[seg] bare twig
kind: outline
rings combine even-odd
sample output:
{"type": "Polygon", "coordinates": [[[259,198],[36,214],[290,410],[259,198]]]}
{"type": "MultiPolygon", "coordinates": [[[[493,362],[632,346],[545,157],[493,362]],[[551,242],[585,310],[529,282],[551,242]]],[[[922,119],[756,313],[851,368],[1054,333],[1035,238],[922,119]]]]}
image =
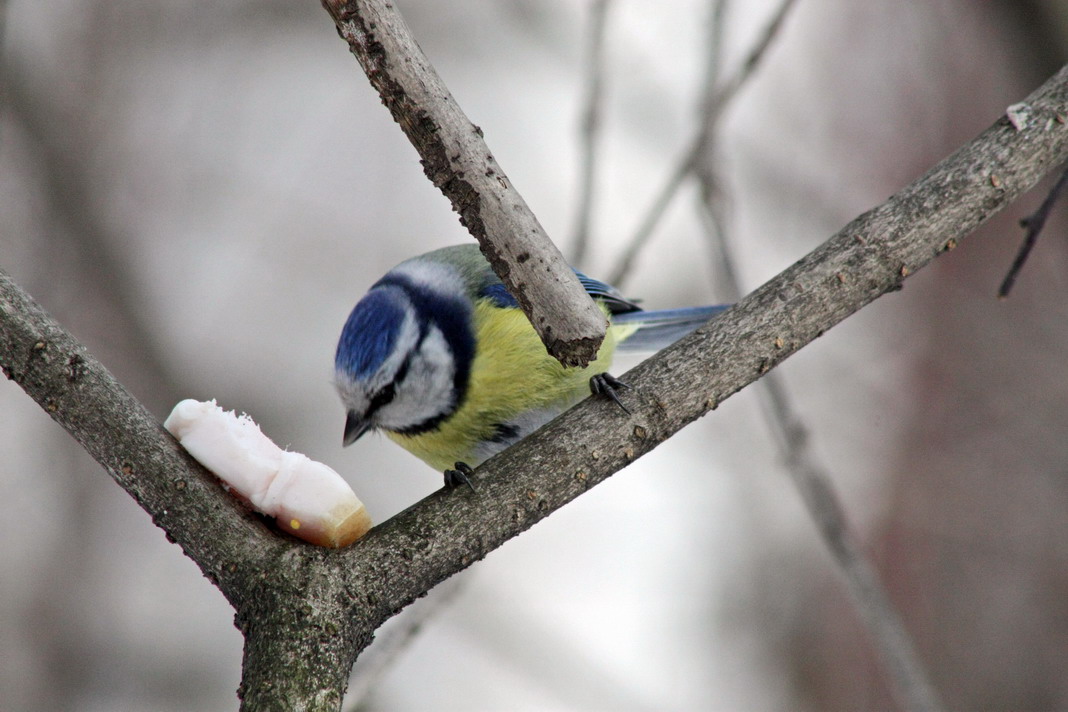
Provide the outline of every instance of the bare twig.
{"type": "Polygon", "coordinates": [[[999,289],[998,297],[1002,299],[1007,298],[1016,280],[1019,273],[1029,256],[1055,204],[1064,188],[1068,183],[1068,168],[1067,166],[1038,209],[1030,215],[1020,220],[1020,224],[1026,229],[1025,238],[1012,264],[999,289]]]}
{"type": "MultiPolygon", "coordinates": [[[[734,75],[720,84],[715,81],[709,82],[709,77],[716,78],[719,74],[719,48],[711,48],[702,88],[701,113],[705,118],[697,127],[695,134],[639,224],[638,228],[628,242],[614,271],[610,272],[609,281],[618,286],[628,278],[638,254],[648,241],[679,189],[694,170],[698,158],[707,148],[709,137],[713,135],[720,118],[741,89],[753,76],[781,28],[788,13],[797,0],[782,0],[758,40],[734,75]]],[[[718,28],[722,26],[725,9],[713,4],[711,27],[718,28]]]]}
{"type": "Polygon", "coordinates": [[[381,679],[392,667],[403,652],[414,642],[425,623],[440,612],[442,608],[452,602],[461,589],[465,577],[455,577],[438,586],[425,599],[418,601],[408,608],[395,620],[396,626],[376,636],[376,642],[359,661],[354,668],[346,699],[348,712],[358,712],[368,706],[369,696],[381,679]]]}
{"type": "Polygon", "coordinates": [[[881,582],[877,571],[856,534],[849,525],[843,507],[825,468],[818,463],[807,443],[807,430],[795,414],[777,374],[772,372],[764,379],[763,398],[766,419],[773,431],[777,431],[787,470],[823,540],[839,567],[858,610],[886,667],[893,691],[904,709],[914,712],[934,712],[943,708],[902,620],[881,582]]]}
{"type": "MultiPolygon", "coordinates": [[[[705,81],[702,87],[702,106],[706,103],[710,103],[715,89],[718,85],[722,66],[723,51],[730,0],[710,0],[710,6],[708,34],[708,42],[705,71],[705,81]]],[[[707,113],[703,107],[701,113],[707,113]]]]}
{"type": "Polygon", "coordinates": [[[607,13],[612,0],[593,0],[590,12],[589,28],[587,33],[585,67],[585,89],[579,133],[580,142],[578,199],[573,237],[574,242],[572,263],[576,266],[583,266],[589,248],[597,159],[597,142],[600,132],[600,123],[604,77],[603,47],[607,13]]]}
{"type": "Polygon", "coordinates": [[[492,155],[482,137],[482,131],[467,118],[417,44],[395,4],[384,0],[321,0],[338,29],[393,116],[421,156],[426,176],[449,198],[464,225],[477,240],[498,275],[524,311],[552,355],[566,365],[585,365],[595,357],[608,327],[606,318],[582,287],[580,282],[492,155]]]}
{"type": "Polygon", "coordinates": [[[711,105],[705,110],[712,124],[717,124],[720,116],[737,94],[752,77],[780,32],[788,13],[798,0],[780,0],[780,4],[758,39],[757,43],[753,46],[740,67],[733,76],[717,88],[707,102],[711,105]]]}
{"type": "MultiPolygon", "coordinates": [[[[651,205],[622,253],[619,263],[609,275],[608,282],[621,288],[632,272],[638,254],[648,241],[680,188],[688,177],[691,169],[690,159],[686,158],[674,168],[667,180],[655,197],[651,205]]],[[[693,147],[687,153],[688,157],[693,155],[693,147]]]]}

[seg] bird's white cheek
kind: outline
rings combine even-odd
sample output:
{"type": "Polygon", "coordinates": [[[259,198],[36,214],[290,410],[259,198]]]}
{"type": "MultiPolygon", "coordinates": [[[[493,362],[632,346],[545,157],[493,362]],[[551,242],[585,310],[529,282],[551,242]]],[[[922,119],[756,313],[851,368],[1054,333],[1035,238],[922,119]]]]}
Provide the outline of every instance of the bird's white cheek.
{"type": "Polygon", "coordinates": [[[455,406],[453,393],[455,372],[455,364],[451,351],[438,328],[432,328],[412,358],[404,383],[397,384],[397,396],[389,406],[383,408],[378,421],[381,426],[392,429],[406,429],[447,413],[455,406]]]}

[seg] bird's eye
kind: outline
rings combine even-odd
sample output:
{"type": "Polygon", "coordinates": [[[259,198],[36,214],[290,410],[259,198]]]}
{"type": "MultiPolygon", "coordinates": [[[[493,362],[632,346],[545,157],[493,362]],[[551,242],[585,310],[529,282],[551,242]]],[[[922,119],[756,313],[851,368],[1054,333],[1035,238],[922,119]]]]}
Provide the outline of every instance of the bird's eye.
{"type": "Polygon", "coordinates": [[[377,411],[391,402],[394,398],[396,394],[395,386],[395,382],[390,382],[373,396],[369,405],[368,410],[369,414],[377,411]]]}
{"type": "Polygon", "coordinates": [[[411,363],[410,354],[400,366],[394,376],[392,381],[379,390],[372,398],[367,410],[368,415],[387,405],[394,400],[396,393],[396,384],[404,381],[411,363]]]}

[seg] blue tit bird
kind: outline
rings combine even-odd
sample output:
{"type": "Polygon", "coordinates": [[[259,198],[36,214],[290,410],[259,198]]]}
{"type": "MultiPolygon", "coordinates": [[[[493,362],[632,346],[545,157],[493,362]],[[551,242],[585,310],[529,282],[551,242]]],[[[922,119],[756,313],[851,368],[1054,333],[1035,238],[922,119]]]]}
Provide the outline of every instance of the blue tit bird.
{"type": "Polygon", "coordinates": [[[404,261],[381,278],[355,306],[342,329],[335,356],[335,385],[347,414],[342,444],[348,446],[369,430],[378,430],[437,470],[444,471],[448,485],[466,481],[465,475],[475,466],[523,438],[591,393],[604,393],[620,403],[615,390],[623,384],[606,373],[615,351],[654,351],[676,341],[727,307],[713,306],[647,312],[612,287],[575,271],[581,282],[609,318],[610,325],[596,359],[584,368],[563,367],[547,350],[526,317],[474,243],[439,249],[404,261]]]}

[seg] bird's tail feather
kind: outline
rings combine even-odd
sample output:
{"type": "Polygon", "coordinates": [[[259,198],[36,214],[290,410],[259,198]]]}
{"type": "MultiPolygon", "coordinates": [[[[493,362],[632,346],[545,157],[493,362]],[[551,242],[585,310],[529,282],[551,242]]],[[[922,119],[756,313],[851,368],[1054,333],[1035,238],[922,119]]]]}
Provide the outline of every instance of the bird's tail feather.
{"type": "Polygon", "coordinates": [[[702,325],[715,315],[727,309],[731,305],[717,305],[650,311],[635,311],[614,315],[611,322],[616,326],[630,326],[636,330],[624,337],[616,349],[621,352],[652,352],[666,347],[702,325]]]}

